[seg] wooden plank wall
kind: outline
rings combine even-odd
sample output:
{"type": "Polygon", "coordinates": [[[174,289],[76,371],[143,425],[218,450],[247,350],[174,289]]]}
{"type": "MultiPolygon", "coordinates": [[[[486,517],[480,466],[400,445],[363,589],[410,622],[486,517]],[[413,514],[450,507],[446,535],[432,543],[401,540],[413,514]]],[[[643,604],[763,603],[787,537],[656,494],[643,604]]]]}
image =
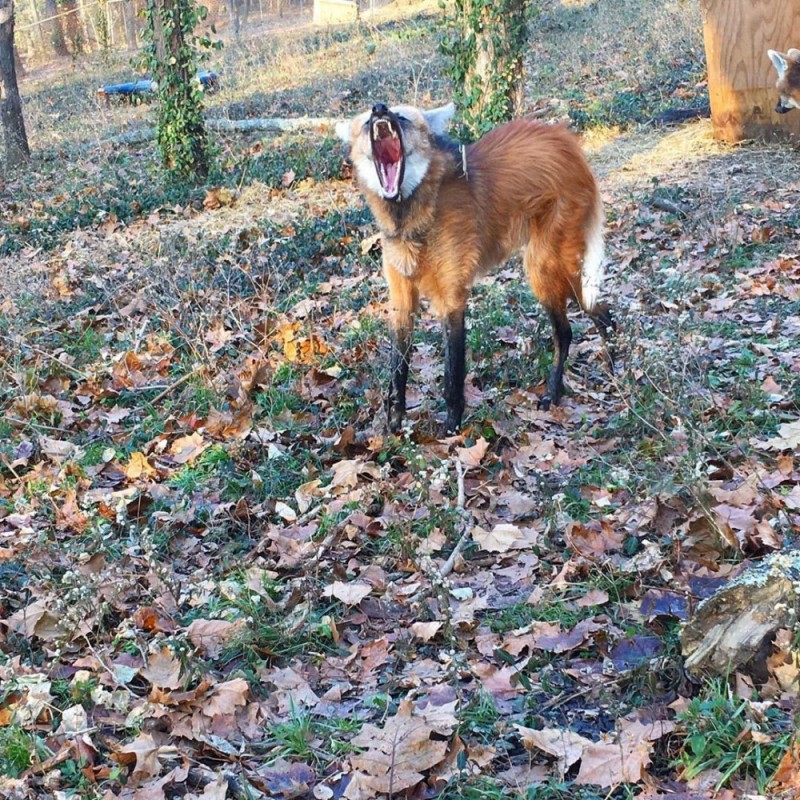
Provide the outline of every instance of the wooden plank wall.
{"type": "Polygon", "coordinates": [[[729,142],[737,142],[744,139],[783,140],[790,139],[800,142],[800,109],[783,115],[774,112],[778,97],[775,87],[777,75],[766,53],[768,48],[784,52],[793,47],[800,48],[800,0],[701,0],[712,120],[716,137],[729,142]]]}

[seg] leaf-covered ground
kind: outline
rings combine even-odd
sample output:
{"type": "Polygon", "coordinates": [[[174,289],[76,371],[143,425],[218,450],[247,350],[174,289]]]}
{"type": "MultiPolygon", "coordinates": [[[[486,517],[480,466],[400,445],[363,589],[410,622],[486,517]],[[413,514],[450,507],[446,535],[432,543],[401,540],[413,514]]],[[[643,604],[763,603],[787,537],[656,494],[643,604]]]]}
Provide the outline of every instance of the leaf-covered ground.
{"type": "MultiPolygon", "coordinates": [[[[381,408],[388,350],[376,232],[327,130],[273,139],[218,139],[219,173],[203,188],[164,185],[151,149],[99,144],[129,120],[147,123],[150,106],[103,108],[82,128],[101,67],[31,79],[26,97],[39,154],[28,173],[3,179],[0,275],[0,796],[43,798],[520,798],[533,799],[797,797],[800,786],[797,728],[798,632],[782,629],[750,666],[705,680],[685,672],[679,631],[698,603],[753,561],[789,545],[800,529],[800,251],[800,186],[796,151],[780,146],[721,147],[706,120],[667,130],[644,123],[665,109],[704,104],[699,21],[694,4],[620,1],[590,5],[552,3],[533,29],[527,94],[532,112],[581,127],[607,205],[609,258],[608,292],[620,324],[613,363],[587,318],[575,314],[567,399],[548,413],[536,408],[550,358],[549,326],[512,262],[477,287],[470,305],[468,411],[462,436],[441,440],[441,355],[439,327],[423,316],[414,350],[408,433],[386,436],[381,408]]],[[[428,104],[449,99],[436,50],[437,16],[429,8],[387,8],[385,22],[352,32],[301,31],[249,41],[222,53],[223,89],[210,100],[212,114],[347,114],[379,97],[428,104]]]]}

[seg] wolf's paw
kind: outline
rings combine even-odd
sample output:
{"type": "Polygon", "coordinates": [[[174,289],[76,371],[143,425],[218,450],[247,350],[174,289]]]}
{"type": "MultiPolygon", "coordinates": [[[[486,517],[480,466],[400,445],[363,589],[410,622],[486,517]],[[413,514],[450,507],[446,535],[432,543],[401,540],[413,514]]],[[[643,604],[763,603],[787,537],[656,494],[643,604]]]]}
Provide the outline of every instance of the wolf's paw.
{"type": "Polygon", "coordinates": [[[544,394],[538,401],[538,409],[544,411],[549,411],[552,403],[551,398],[549,394],[544,394]]]}
{"type": "Polygon", "coordinates": [[[459,433],[462,426],[461,421],[461,417],[455,418],[448,416],[444,425],[444,432],[446,436],[454,435],[459,433]]]}
{"type": "Polygon", "coordinates": [[[403,411],[396,409],[389,409],[387,413],[387,428],[390,433],[394,434],[398,434],[402,431],[404,414],[403,411]]]}

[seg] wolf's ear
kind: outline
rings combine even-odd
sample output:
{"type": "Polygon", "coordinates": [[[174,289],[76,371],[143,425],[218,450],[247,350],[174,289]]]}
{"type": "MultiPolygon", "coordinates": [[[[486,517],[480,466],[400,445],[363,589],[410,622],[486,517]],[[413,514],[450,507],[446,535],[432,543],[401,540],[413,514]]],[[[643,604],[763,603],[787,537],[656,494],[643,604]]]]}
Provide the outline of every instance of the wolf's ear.
{"type": "Polygon", "coordinates": [[[800,62],[800,49],[793,48],[788,50],[786,56],[787,56],[787,60],[796,62],[800,62]]]}
{"type": "Polygon", "coordinates": [[[455,113],[455,105],[453,102],[439,108],[422,112],[432,132],[437,135],[443,135],[446,131],[455,113]]]}
{"type": "Polygon", "coordinates": [[[777,71],[779,78],[782,78],[787,69],[787,57],[778,51],[768,50],[767,53],[773,65],[777,71]]]}
{"type": "Polygon", "coordinates": [[[351,121],[341,121],[336,124],[335,129],[336,134],[340,140],[349,145],[351,141],[351,121]]]}

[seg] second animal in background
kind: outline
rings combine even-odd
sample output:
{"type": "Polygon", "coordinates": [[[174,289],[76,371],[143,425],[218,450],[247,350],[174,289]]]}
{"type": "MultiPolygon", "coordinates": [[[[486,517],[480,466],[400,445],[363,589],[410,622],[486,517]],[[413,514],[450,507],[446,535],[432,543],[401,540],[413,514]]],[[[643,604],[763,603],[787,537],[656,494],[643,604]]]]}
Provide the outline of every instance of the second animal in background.
{"type": "Polygon", "coordinates": [[[773,50],[767,51],[769,57],[778,74],[778,79],[776,84],[779,94],[779,99],[775,109],[776,113],[786,113],[794,108],[800,108],[800,50],[792,48],[786,54],[773,50]]]}

